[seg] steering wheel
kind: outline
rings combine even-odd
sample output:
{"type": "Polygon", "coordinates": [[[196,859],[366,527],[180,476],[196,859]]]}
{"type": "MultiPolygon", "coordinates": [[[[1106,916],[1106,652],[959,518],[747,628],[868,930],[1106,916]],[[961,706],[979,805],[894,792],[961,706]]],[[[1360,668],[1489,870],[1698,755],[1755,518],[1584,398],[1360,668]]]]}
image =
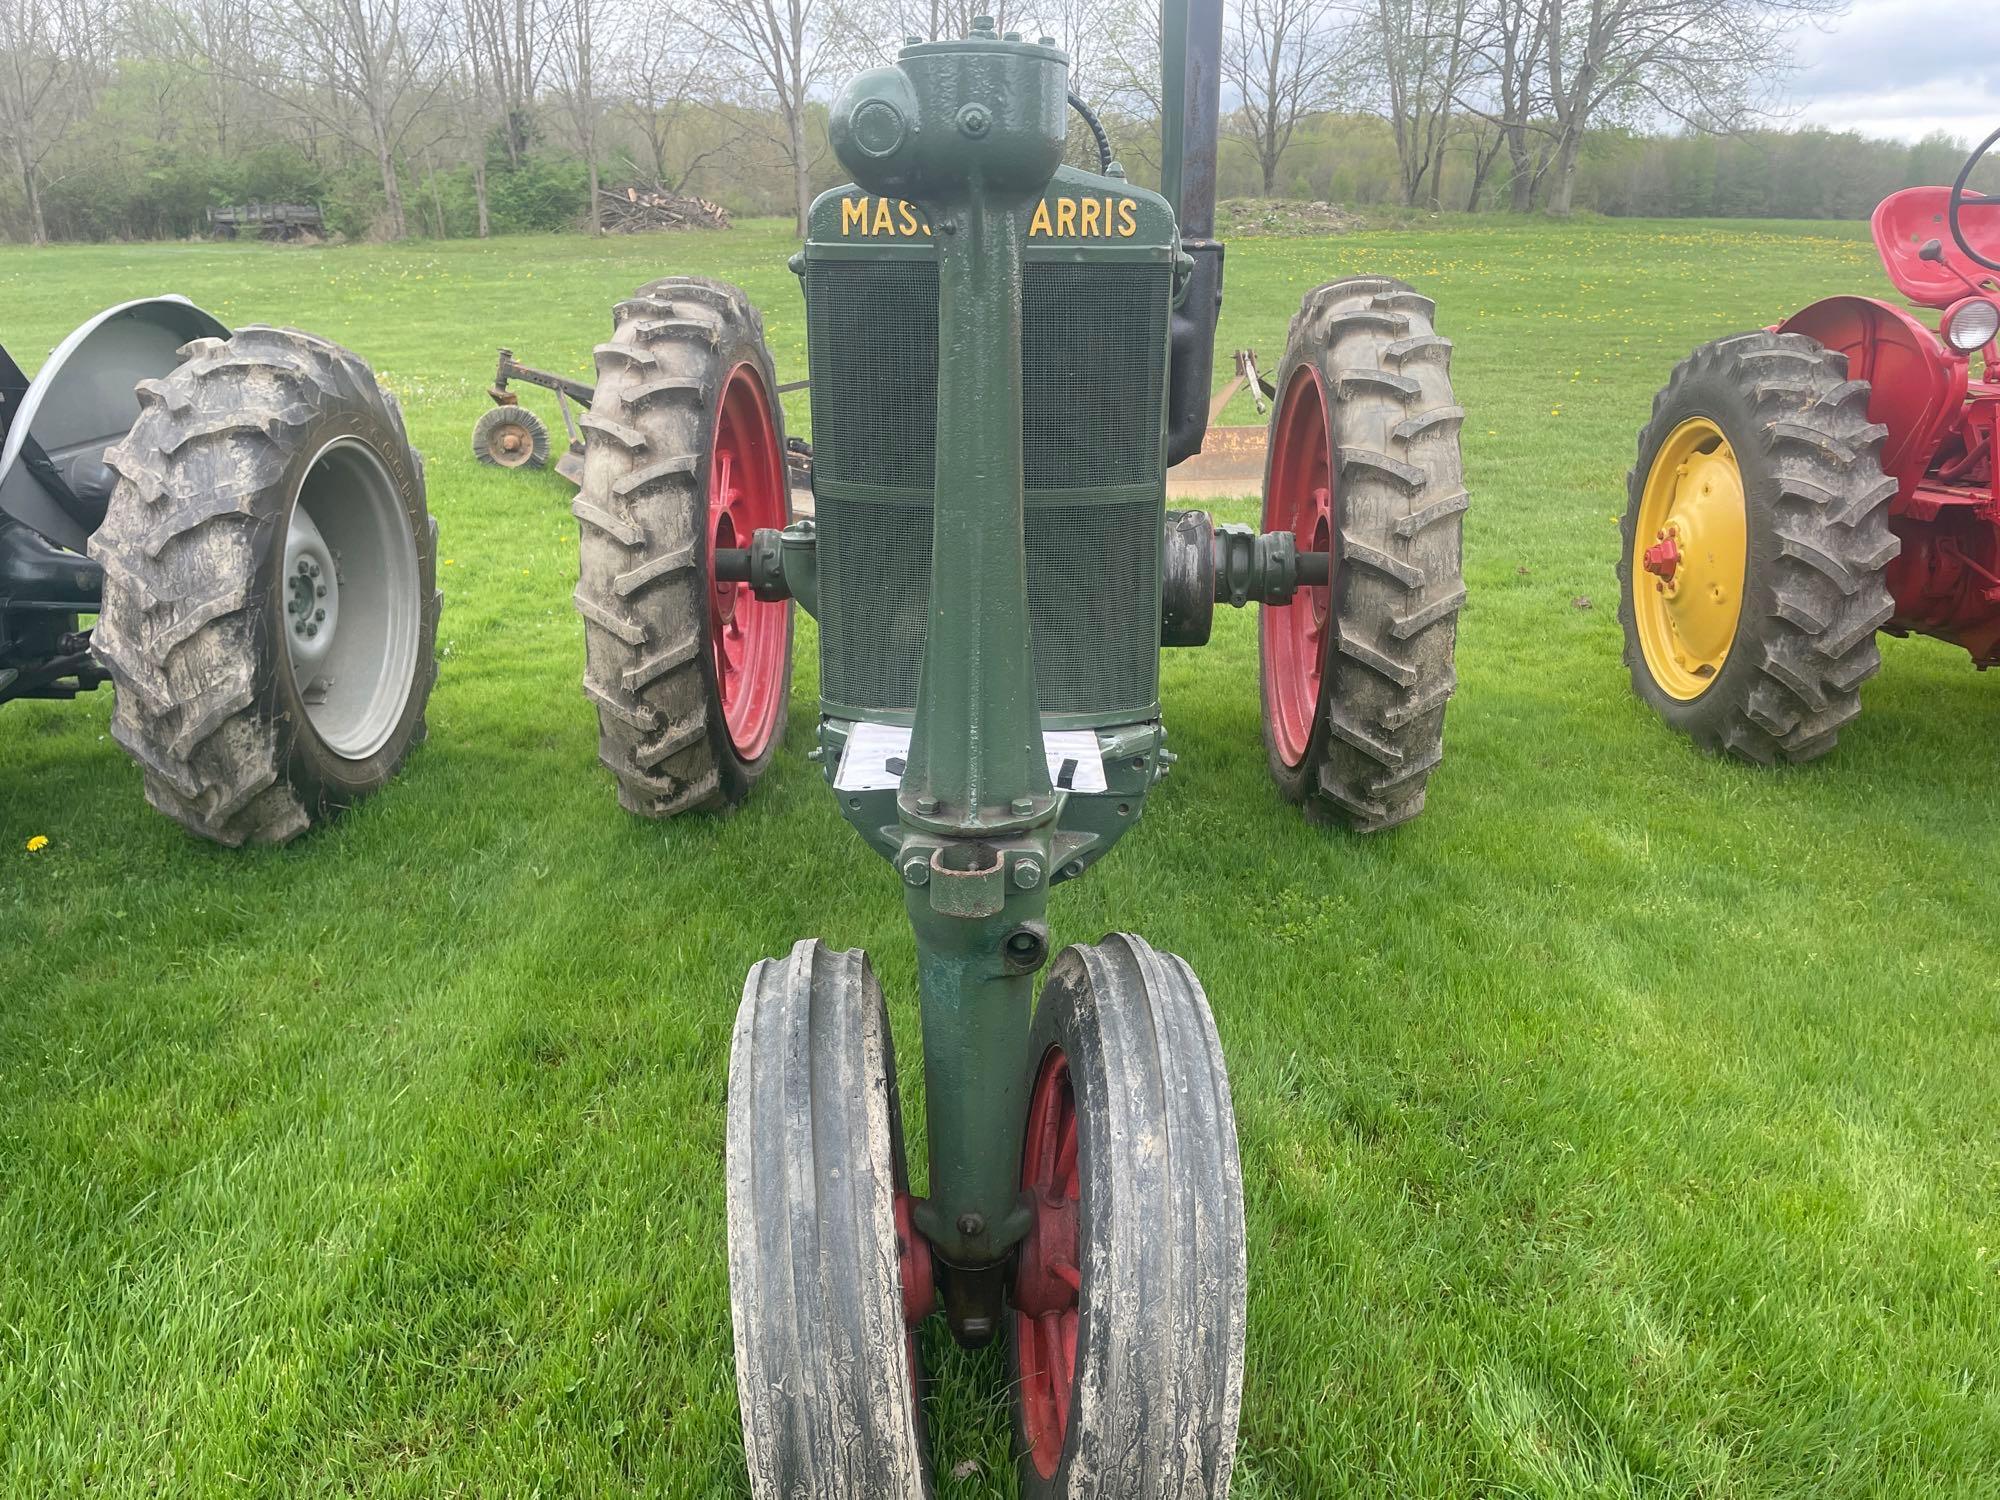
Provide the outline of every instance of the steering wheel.
{"type": "Polygon", "coordinates": [[[1968,197],[1965,191],[1971,174],[1990,149],[2000,140],[2000,129],[1996,129],[1984,139],[1965,162],[1952,187],[1948,204],[1947,219],[1950,232],[1959,249],[1968,257],[1982,267],[2000,272],[2000,263],[1988,258],[1971,247],[1963,231],[1960,220],[1962,207],[2000,207],[2000,196],[1978,193],[1968,197]]]}

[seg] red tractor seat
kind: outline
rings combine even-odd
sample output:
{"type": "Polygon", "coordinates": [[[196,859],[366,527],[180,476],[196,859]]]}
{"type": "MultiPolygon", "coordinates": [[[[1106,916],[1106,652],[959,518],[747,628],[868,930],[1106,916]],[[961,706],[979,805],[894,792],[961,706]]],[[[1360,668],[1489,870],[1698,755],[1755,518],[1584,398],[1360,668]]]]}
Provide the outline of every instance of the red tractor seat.
{"type": "MultiPolygon", "coordinates": [[[[1881,200],[1871,219],[1871,231],[1884,268],[1898,291],[1918,305],[1943,309],[1968,295],[1967,282],[1987,288],[1994,284],[1994,274],[1967,258],[1954,243],[1947,220],[1950,189],[1939,186],[1902,189],[1881,200]],[[1918,252],[1932,238],[1940,242],[1944,259],[1935,263],[1922,260],[1918,252]]],[[[1973,196],[1961,208],[1960,223],[1968,242],[1989,259],[2000,260],[2000,202],[1989,206],[1973,196]]]]}

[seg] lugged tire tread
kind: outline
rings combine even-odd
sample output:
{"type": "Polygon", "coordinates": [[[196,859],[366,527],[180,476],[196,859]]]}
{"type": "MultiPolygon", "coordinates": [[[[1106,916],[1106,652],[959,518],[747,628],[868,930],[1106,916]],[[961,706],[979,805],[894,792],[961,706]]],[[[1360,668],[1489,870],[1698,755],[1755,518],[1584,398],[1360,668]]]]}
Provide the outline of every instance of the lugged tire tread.
{"type": "Polygon", "coordinates": [[[1867,420],[1868,384],[1849,377],[1846,357],[1800,334],[1756,332],[1713,341],[1684,359],[1655,398],[1652,417],[1639,436],[1637,460],[1630,471],[1618,569],[1626,662],[1636,693],[1666,713],[1640,648],[1633,597],[1635,531],[1650,459],[1693,407],[1687,388],[1697,382],[1725,381],[1744,394],[1752,412],[1748,432],[1730,434],[1732,443],[1758,442],[1771,473],[1774,555],[1765,563],[1770,609],[1753,619],[1746,585],[1745,611],[1723,675],[1741,650],[1757,670],[1731,701],[1701,697],[1679,723],[1701,747],[1759,764],[1806,763],[1834,749],[1839,731],[1860,712],[1859,688],[1881,665],[1875,634],[1895,613],[1883,570],[1900,550],[1887,518],[1898,485],[1879,466],[1885,427],[1867,420]]]}
{"type": "MultiPolygon", "coordinates": [[[[595,397],[583,423],[587,432],[584,479],[571,511],[578,520],[580,565],[575,602],[586,631],[585,693],[598,712],[600,761],[616,778],[621,806],[638,815],[657,819],[733,805],[749,788],[724,774],[720,709],[700,661],[708,601],[699,563],[705,543],[708,400],[722,374],[714,367],[724,331],[762,327],[741,290],[723,283],[676,277],[654,281],[616,305],[614,339],[597,347],[595,397]]],[[[771,743],[783,737],[782,714],[771,743]]],[[[768,383],[769,356],[760,352],[768,383]]]]}
{"type": "Polygon", "coordinates": [[[1370,276],[1330,284],[1308,293],[1294,322],[1284,368],[1311,361],[1325,380],[1332,409],[1338,559],[1331,599],[1333,647],[1325,753],[1302,791],[1308,811],[1365,832],[1395,827],[1422,811],[1430,773],[1441,763],[1445,707],[1457,683],[1453,667],[1457,617],[1465,601],[1461,554],[1462,518],[1469,505],[1458,444],[1464,414],[1449,382],[1450,342],[1435,333],[1433,302],[1400,281],[1370,276]]]}
{"type": "MultiPolygon", "coordinates": [[[[140,766],[149,803],[196,835],[226,846],[285,843],[330,809],[308,805],[285,777],[291,732],[258,687],[260,666],[252,610],[261,602],[252,585],[259,537],[283,522],[289,453],[332,398],[374,408],[399,443],[408,444],[399,406],[358,356],[324,339],[293,330],[251,326],[226,339],[201,338],[184,345],[174,373],[138,384],[140,416],[130,432],[104,455],[118,482],[88,552],[104,571],[104,600],[91,645],[114,681],[112,736],[140,766]]],[[[441,593],[424,600],[413,694],[418,716],[409,746],[422,739],[422,713],[438,671],[432,649],[441,593]]]]}

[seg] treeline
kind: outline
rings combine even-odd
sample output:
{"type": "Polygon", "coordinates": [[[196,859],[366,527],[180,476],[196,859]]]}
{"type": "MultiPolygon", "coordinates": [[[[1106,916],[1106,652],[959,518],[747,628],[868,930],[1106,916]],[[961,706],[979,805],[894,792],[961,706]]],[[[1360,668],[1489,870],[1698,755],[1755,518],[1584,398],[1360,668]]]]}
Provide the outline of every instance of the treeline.
{"type": "MultiPolygon", "coordinates": [[[[1573,206],[1614,216],[1809,219],[1865,219],[1882,197],[1904,186],[1950,183],[1970,148],[1962,141],[1938,134],[1912,145],[1817,128],[1753,130],[1735,134],[1646,135],[1618,128],[1587,132],[1579,156],[1573,206]]],[[[1368,207],[1400,206],[1397,154],[1389,123],[1377,117],[1326,115],[1304,122],[1288,154],[1274,195],[1368,207]]],[[[1510,164],[1502,159],[1481,178],[1476,119],[1447,152],[1425,207],[1464,212],[1504,210],[1512,203],[1510,164]]],[[[1259,163],[1243,142],[1224,142],[1219,190],[1229,197],[1264,196],[1259,163]]],[[[1989,158],[1976,179],[1990,191],[2000,191],[2000,162],[1989,158]]]]}
{"type": "MultiPolygon", "coordinates": [[[[1135,181],[1156,180],[1160,0],[1016,0],[842,0],[469,0],[0,0],[0,236],[25,241],[182,238],[206,233],[208,208],[249,201],[318,203],[331,231],[353,238],[452,237],[593,227],[598,184],[644,183],[715,199],[737,214],[793,214],[838,176],[826,141],[825,100],[841,75],[885,56],[899,39],[960,35],[976,11],[995,10],[1001,28],[1051,36],[1072,55],[1072,86],[1098,106],[1135,181]]],[[[1910,147],[1832,131],[1756,129],[1763,89],[1783,71],[1795,23],[1832,10],[1836,0],[1677,0],[1583,8],[1553,0],[1227,0],[1221,194],[1463,211],[1854,218],[1896,186],[1949,179],[1964,148],[1940,137],[1910,147]]],[[[1074,160],[1093,160],[1086,132],[1076,130],[1074,160]]]]}

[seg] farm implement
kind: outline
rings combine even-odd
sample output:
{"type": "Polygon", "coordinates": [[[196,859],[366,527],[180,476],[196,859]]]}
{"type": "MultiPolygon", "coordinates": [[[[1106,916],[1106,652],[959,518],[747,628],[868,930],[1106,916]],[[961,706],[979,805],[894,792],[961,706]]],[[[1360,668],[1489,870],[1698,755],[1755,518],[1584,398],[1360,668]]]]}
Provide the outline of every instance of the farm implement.
{"type": "Polygon", "coordinates": [[[1859,686],[1880,668],[1876,632],[1928,635],[1963,647],[1981,671],[2000,660],[2000,504],[1995,455],[1999,446],[2000,198],[1968,190],[1975,169],[2000,138],[1997,130],[1969,157],[1952,186],[1908,188],[1883,199],[1871,220],[1874,241],[1891,284],[1912,303],[1939,313],[1935,328],[1895,303],[1850,294],[1820,300],[1771,328],[1706,344],[1680,365],[1656,399],[1631,472],[1619,572],[1626,660],[1638,695],[1701,746],[1759,763],[1804,762],[1825,754],[1860,710],[1859,686]]]}
{"type": "MultiPolygon", "coordinates": [[[[548,425],[533,411],[522,405],[512,386],[517,381],[554,392],[568,439],[564,453],[555,466],[557,474],[574,486],[582,484],[584,441],[576,419],[576,406],[588,410],[594,399],[595,387],[518,361],[510,348],[499,349],[494,381],[487,393],[495,405],[478,418],[471,436],[472,457],[483,465],[513,469],[545,467],[550,449],[548,425]]],[[[786,445],[786,457],[793,483],[810,491],[811,446],[795,438],[786,445]]],[[[803,380],[776,386],[774,393],[780,395],[809,385],[803,380]]]]}
{"type": "Polygon", "coordinates": [[[440,600],[421,461],[408,444],[398,406],[356,355],[314,335],[263,326],[233,331],[183,298],[130,301],[93,317],[54,349],[33,380],[0,348],[0,700],[68,698],[110,682],[115,693],[110,733],[141,767],[148,801],[198,835],[226,845],[283,842],[386,784],[423,731],[440,600]]]}
{"type": "Polygon", "coordinates": [[[1314,818],[1375,831],[1415,817],[1440,756],[1461,587],[1459,421],[1429,300],[1380,277],[1324,285],[1305,297],[1275,377],[1261,530],[1164,508],[1167,469],[1201,449],[1207,418],[1224,248],[1212,238],[1220,4],[1166,6],[1164,191],[1134,187],[1105,149],[1095,172],[1061,164],[1070,110],[1065,53],[976,19],[963,39],[909,42],[894,65],[860,73],[832,101],[830,138],[851,183],[819,197],[794,266],[805,291],[813,415],[812,520],[791,517],[779,391],[757,311],[736,287],[685,275],[652,281],[616,308],[612,338],[598,347],[578,496],[586,691],[624,807],[651,818],[742,802],[784,740],[795,602],[819,621],[820,702],[812,752],[845,819],[894,869],[916,940],[929,1172],[921,1194],[906,1173],[894,1051],[882,993],[865,954],[808,939],[749,971],[731,1045],[727,1130],[728,1252],[740,1407],[752,1494],[796,1500],[929,1495],[918,1328],[935,1316],[965,1345],[1005,1341],[1024,1495],[1219,1498],[1229,1487],[1242,1382],[1246,1296],[1243,1203],[1228,1079],[1207,995],[1186,963],[1131,934],[1055,949],[1049,892],[1083,875],[1138,823],[1148,794],[1173,762],[1159,704],[1159,650],[1206,643],[1217,605],[1258,605],[1264,737],[1278,789],[1314,818]]]}

